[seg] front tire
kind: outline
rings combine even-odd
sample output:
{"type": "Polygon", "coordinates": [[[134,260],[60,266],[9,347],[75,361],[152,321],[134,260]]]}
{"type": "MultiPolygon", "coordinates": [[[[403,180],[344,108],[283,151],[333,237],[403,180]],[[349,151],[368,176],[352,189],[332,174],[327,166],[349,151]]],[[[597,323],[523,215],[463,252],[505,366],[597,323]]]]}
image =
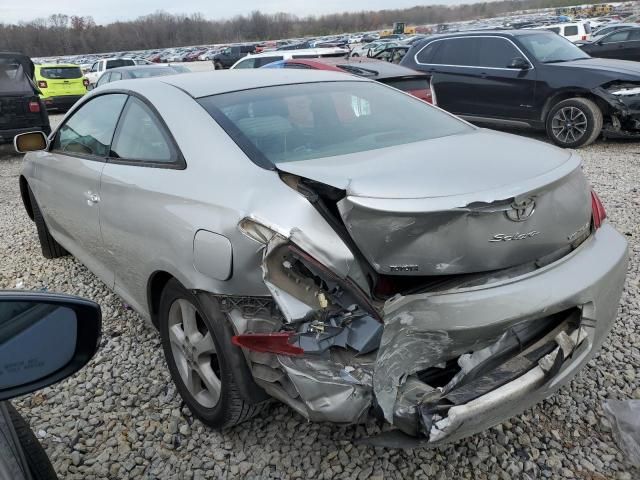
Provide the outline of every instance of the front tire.
{"type": "Polygon", "coordinates": [[[23,418],[11,404],[7,402],[5,405],[10,419],[19,441],[20,445],[24,452],[29,470],[34,480],[57,480],[58,478],[52,465],[44,449],[34,434],[26,420],[23,418]]]}
{"type": "Polygon", "coordinates": [[[222,63],[218,62],[219,61],[214,61],[214,69],[217,70],[222,70],[223,68],[223,67],[222,63]]]}
{"type": "Polygon", "coordinates": [[[52,237],[44,219],[41,211],[30,187],[27,187],[33,214],[34,221],[36,225],[38,236],[42,251],[43,256],[48,259],[53,259],[68,255],[68,252],[52,237]]]}
{"type": "Polygon", "coordinates": [[[232,329],[220,312],[205,312],[195,295],[186,289],[174,279],[168,282],[161,296],[159,318],[161,341],[167,364],[172,378],[182,398],[194,416],[212,428],[221,429],[233,426],[248,420],[261,411],[264,403],[250,404],[242,398],[237,382],[242,380],[234,377],[233,359],[230,356],[232,329]]]}
{"type": "Polygon", "coordinates": [[[599,107],[589,99],[577,97],[558,102],[549,112],[546,122],[546,131],[548,136],[556,145],[567,148],[576,148],[588,145],[594,142],[601,133],[603,122],[603,116],[599,107]]]}

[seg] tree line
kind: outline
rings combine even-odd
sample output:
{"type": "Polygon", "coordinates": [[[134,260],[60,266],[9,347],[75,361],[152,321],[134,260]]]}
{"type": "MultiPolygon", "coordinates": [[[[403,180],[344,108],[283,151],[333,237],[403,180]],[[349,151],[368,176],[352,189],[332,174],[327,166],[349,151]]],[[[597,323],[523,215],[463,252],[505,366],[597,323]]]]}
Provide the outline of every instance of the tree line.
{"type": "Polygon", "coordinates": [[[501,0],[451,6],[437,5],[375,11],[348,12],[316,16],[299,17],[288,13],[267,14],[257,11],[223,20],[207,20],[202,14],[180,15],[158,12],[129,21],[119,21],[104,25],[96,24],[92,17],[57,14],[27,22],[16,24],[0,23],[0,51],[18,51],[34,57],[138,50],[193,45],[270,40],[377,30],[391,26],[394,21],[403,21],[410,25],[440,24],[455,21],[488,18],[524,9],[559,7],[575,4],[575,0],[501,0]]]}

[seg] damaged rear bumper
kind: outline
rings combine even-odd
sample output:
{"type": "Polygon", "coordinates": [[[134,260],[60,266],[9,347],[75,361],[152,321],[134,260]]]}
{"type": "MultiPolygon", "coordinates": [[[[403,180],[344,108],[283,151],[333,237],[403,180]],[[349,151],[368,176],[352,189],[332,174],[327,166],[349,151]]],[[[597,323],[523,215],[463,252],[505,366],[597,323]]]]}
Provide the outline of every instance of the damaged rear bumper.
{"type": "MultiPolygon", "coordinates": [[[[319,355],[292,356],[252,352],[248,354],[254,378],[271,395],[287,403],[310,420],[357,424],[377,411],[400,431],[430,444],[453,441],[485,429],[530,407],[569,381],[600,347],[614,322],[627,268],[627,245],[625,239],[606,222],[577,249],[556,262],[523,275],[472,287],[394,297],[385,304],[381,315],[384,327],[378,350],[355,352],[336,341],[319,355]]],[[[280,292],[273,270],[278,262],[273,262],[265,268],[265,278],[282,310],[291,314],[295,309],[283,304],[289,297],[280,292]]],[[[286,314],[293,337],[304,331],[296,321],[286,314]]],[[[303,288],[314,300],[312,284],[303,288]]]]}

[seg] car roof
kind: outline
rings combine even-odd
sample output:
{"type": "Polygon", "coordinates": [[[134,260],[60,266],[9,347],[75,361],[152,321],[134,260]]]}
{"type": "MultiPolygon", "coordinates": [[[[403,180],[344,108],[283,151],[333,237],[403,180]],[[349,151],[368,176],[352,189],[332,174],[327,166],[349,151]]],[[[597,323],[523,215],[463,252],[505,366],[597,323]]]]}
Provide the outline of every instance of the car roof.
{"type": "MultiPolygon", "coordinates": [[[[318,64],[330,65],[334,67],[345,66],[351,66],[376,72],[370,76],[365,77],[378,80],[391,77],[410,76],[428,76],[423,72],[417,71],[413,69],[389,62],[385,61],[367,58],[346,58],[324,57],[326,58],[302,59],[290,59],[283,61],[287,63],[299,63],[311,65],[318,64]]],[[[347,71],[345,69],[345,73],[352,73],[347,71]]]]}
{"type": "Polygon", "coordinates": [[[542,35],[557,35],[556,33],[543,29],[535,29],[532,28],[528,29],[500,30],[472,30],[457,32],[452,32],[433,35],[428,36],[412,44],[412,47],[423,46],[432,41],[438,39],[442,39],[454,37],[477,36],[499,36],[507,38],[523,36],[535,34],[542,35]]]}
{"type": "Polygon", "coordinates": [[[61,67],[65,68],[78,67],[80,66],[76,64],[66,63],[43,63],[45,64],[40,64],[36,65],[36,67],[41,68],[56,68],[61,67]]]}
{"type": "Polygon", "coordinates": [[[243,90],[275,86],[322,82],[351,81],[369,81],[369,80],[338,72],[317,70],[312,72],[308,70],[278,69],[238,69],[236,70],[223,70],[158,77],[154,79],[131,80],[131,85],[138,89],[143,87],[145,83],[150,81],[161,82],[171,85],[183,91],[194,98],[198,98],[213,95],[243,90]]]}
{"type": "Polygon", "coordinates": [[[304,49],[290,50],[275,50],[253,54],[247,56],[243,58],[256,58],[272,56],[287,55],[315,55],[335,53],[339,53],[343,52],[347,53],[347,49],[343,47],[319,47],[317,48],[304,49]]]}
{"type": "Polygon", "coordinates": [[[168,68],[172,66],[168,64],[161,64],[163,65],[155,64],[152,65],[148,64],[141,65],[133,65],[113,68],[108,70],[111,72],[116,71],[135,71],[156,69],[168,68]]]}

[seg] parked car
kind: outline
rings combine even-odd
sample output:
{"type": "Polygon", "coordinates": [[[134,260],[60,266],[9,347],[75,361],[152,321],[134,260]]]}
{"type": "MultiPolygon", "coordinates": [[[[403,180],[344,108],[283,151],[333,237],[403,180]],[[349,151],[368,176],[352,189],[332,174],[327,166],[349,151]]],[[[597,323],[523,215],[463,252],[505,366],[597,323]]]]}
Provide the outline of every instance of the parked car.
{"type": "Polygon", "coordinates": [[[44,103],[39,96],[40,92],[34,82],[35,66],[29,57],[18,53],[8,53],[0,52],[0,144],[12,142],[16,134],[36,130],[42,130],[47,136],[51,130],[48,115],[44,103]]]}
{"type": "Polygon", "coordinates": [[[635,26],[617,30],[596,39],[590,42],[586,42],[579,45],[580,48],[591,56],[599,58],[610,58],[614,59],[640,61],[640,26],[635,26]]]}
{"type": "Polygon", "coordinates": [[[126,66],[135,66],[136,64],[135,60],[130,58],[117,58],[113,57],[99,60],[93,64],[90,70],[85,75],[89,82],[89,85],[95,86],[96,83],[105,71],[115,68],[126,66]]]}
{"type": "Polygon", "coordinates": [[[35,79],[37,86],[40,91],[40,96],[45,105],[49,109],[56,109],[66,111],[79,99],[87,92],[87,87],[89,83],[88,79],[84,77],[79,66],[72,64],[41,64],[35,66],[35,79]]]}
{"type": "Polygon", "coordinates": [[[396,41],[386,40],[383,39],[372,42],[364,44],[351,50],[351,57],[372,57],[377,53],[387,48],[394,46],[401,45],[401,43],[396,41]]]}
{"type": "Polygon", "coordinates": [[[324,70],[347,73],[375,80],[403,91],[429,103],[433,103],[433,98],[430,86],[430,77],[424,73],[409,69],[398,65],[383,63],[373,59],[361,58],[357,59],[349,58],[338,58],[298,59],[294,58],[287,60],[283,60],[267,64],[261,68],[278,68],[324,70]]]}
{"type": "Polygon", "coordinates": [[[216,70],[229,68],[235,64],[239,60],[255,51],[255,45],[237,45],[228,47],[213,56],[212,61],[216,70]]]}
{"type": "Polygon", "coordinates": [[[549,138],[558,145],[573,148],[590,144],[602,133],[606,136],[640,136],[640,111],[637,106],[640,93],[640,64],[616,60],[595,59],[567,40],[550,32],[535,30],[514,30],[459,33],[434,36],[414,46],[402,61],[401,65],[431,74],[431,82],[438,106],[474,122],[506,126],[522,126],[545,130],[549,138]]]}
{"type": "MultiPolygon", "coordinates": [[[[127,79],[137,79],[171,75],[179,73],[184,73],[184,71],[176,66],[166,65],[151,65],[145,66],[121,67],[109,70],[102,75],[96,83],[96,88],[111,82],[127,79]]],[[[91,90],[95,87],[90,87],[91,90]]]]}
{"type": "Polygon", "coordinates": [[[302,50],[281,51],[281,50],[265,52],[258,54],[248,56],[240,60],[230,68],[232,69],[248,69],[259,68],[265,65],[281,60],[311,58],[328,58],[335,57],[344,58],[349,52],[349,50],[341,47],[336,47],[332,48],[318,48],[302,50]]]}
{"type": "MultiPolygon", "coordinates": [[[[621,29],[628,28],[634,24],[626,23],[615,23],[613,24],[607,24],[596,30],[592,32],[591,41],[594,41],[600,37],[621,29]]],[[[580,42],[574,42],[578,44],[580,42]]]]}
{"type": "Polygon", "coordinates": [[[376,52],[375,54],[371,55],[371,58],[397,64],[399,64],[411,47],[411,45],[393,45],[395,46],[390,46],[376,52]]]}
{"type": "Polygon", "coordinates": [[[16,291],[1,291],[0,297],[0,477],[4,480],[57,480],[55,471],[45,451],[26,421],[8,400],[43,388],[56,383],[78,371],[93,357],[99,345],[101,330],[101,308],[94,302],[72,296],[16,291]]]}
{"type": "Polygon", "coordinates": [[[585,41],[591,39],[591,28],[588,21],[580,21],[582,22],[563,23],[552,25],[546,25],[538,27],[533,27],[536,29],[542,29],[551,31],[573,42],[578,41],[585,41]]]}
{"type": "Polygon", "coordinates": [[[533,405],[569,381],[599,350],[615,319],[628,264],[626,240],[606,221],[604,209],[584,174],[579,154],[523,137],[477,128],[446,112],[376,81],[335,72],[265,69],[259,73],[243,71],[207,72],[107,85],[86,95],[63,120],[48,141],[39,133],[22,134],[32,153],[25,155],[19,179],[27,213],[35,220],[44,256],[51,258],[70,252],[158,329],[170,373],[182,398],[197,418],[216,429],[235,425],[259,413],[265,400],[276,397],[310,420],[347,424],[361,422],[378,412],[395,427],[393,434],[405,434],[431,445],[452,441],[486,428],[533,405]]]}

